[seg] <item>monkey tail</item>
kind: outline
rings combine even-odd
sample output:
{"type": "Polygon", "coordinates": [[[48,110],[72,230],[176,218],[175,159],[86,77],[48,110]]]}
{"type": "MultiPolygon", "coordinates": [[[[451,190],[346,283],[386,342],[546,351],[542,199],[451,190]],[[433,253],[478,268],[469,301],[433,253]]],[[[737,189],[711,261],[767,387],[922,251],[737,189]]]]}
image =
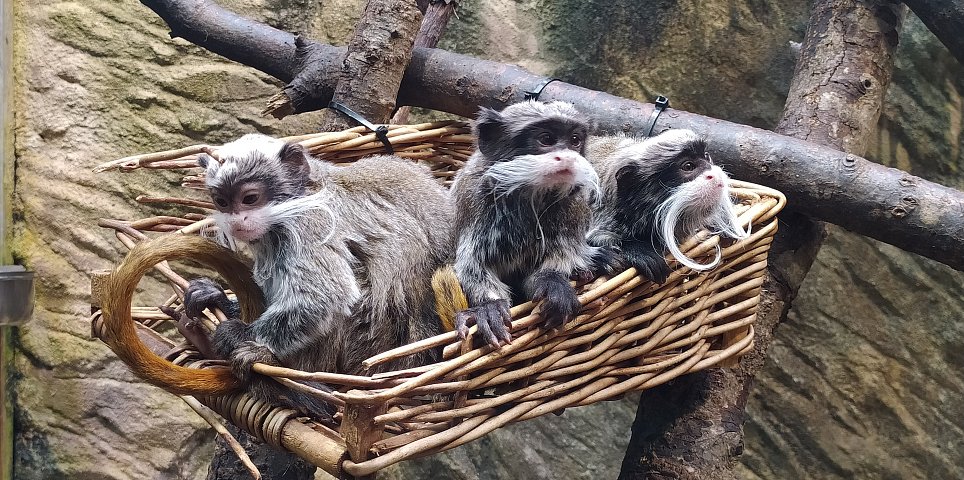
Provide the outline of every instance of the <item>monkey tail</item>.
{"type": "Polygon", "coordinates": [[[142,276],[157,264],[166,260],[189,259],[213,268],[226,280],[237,295],[240,304],[242,321],[249,323],[258,316],[263,309],[264,302],[261,290],[253,281],[250,269],[236,254],[200,237],[181,235],[167,235],[138,244],[128,254],[123,261],[111,274],[106,284],[102,306],[104,325],[104,340],[136,375],[153,384],[179,395],[224,395],[243,386],[227,367],[199,369],[181,367],[159,357],[144,345],[138,337],[133,323],[131,303],[134,292],[142,276]]]}
{"type": "Polygon", "coordinates": [[[468,308],[468,302],[453,268],[450,264],[440,268],[433,274],[432,281],[432,286],[435,296],[436,311],[446,332],[455,330],[455,317],[457,313],[468,308]]]}

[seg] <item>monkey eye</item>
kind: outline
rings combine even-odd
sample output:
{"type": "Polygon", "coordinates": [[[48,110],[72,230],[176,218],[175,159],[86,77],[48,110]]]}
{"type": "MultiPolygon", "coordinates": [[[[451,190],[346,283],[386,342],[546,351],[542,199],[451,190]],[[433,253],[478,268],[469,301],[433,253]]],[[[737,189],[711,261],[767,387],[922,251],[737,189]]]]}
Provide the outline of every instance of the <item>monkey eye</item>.
{"type": "Polygon", "coordinates": [[[582,143],[582,138],[578,135],[573,134],[570,140],[570,142],[571,146],[575,147],[579,147],[582,143]]]}
{"type": "Polygon", "coordinates": [[[540,144],[544,146],[551,146],[556,143],[556,139],[550,132],[544,132],[538,135],[537,139],[540,144]]]}
{"type": "Polygon", "coordinates": [[[686,172],[690,172],[695,170],[696,168],[696,163],[693,161],[687,161],[682,164],[681,169],[682,171],[686,172]]]}
{"type": "Polygon", "coordinates": [[[219,207],[223,209],[228,207],[229,205],[228,201],[225,198],[221,197],[215,197],[214,200],[215,204],[219,207]]]}
{"type": "Polygon", "coordinates": [[[251,194],[244,196],[242,199],[242,203],[245,205],[252,205],[258,202],[259,198],[259,194],[251,194]]]}

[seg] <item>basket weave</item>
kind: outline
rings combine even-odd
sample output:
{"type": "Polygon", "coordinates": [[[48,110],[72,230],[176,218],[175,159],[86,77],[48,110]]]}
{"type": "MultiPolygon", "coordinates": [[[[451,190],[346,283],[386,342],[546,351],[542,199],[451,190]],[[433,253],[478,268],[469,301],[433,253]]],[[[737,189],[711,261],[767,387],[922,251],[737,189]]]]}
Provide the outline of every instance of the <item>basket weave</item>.
{"type": "MultiPolygon", "coordinates": [[[[628,392],[647,389],[691,372],[732,363],[753,346],[753,329],[769,246],[777,229],[776,215],[786,203],[783,195],[769,188],[731,180],[731,192],[740,202],[736,209],[742,225],[753,225],[751,237],[735,242],[704,233],[687,241],[681,249],[693,258],[707,258],[722,246],[722,263],[712,271],[697,273],[669,259],[673,271],[665,283],[658,286],[637,276],[634,269],[580,287],[581,314],[557,333],[540,329],[538,308],[529,303],[513,307],[512,343],[495,352],[488,346],[473,348],[471,341],[459,341],[454,331],[380,354],[365,361],[367,367],[430,348],[444,347],[443,360],[432,365],[369,376],[353,376],[256,365],[254,369],[302,390],[291,379],[306,379],[324,382],[340,391],[322,397],[340,406],[336,425],[322,425],[288,410],[264,404],[244,393],[199,399],[218,413],[266,442],[291,450],[334,475],[366,476],[399,461],[444,451],[476,439],[499,427],[569,408],[617,398],[628,392]]],[[[388,135],[397,154],[429,165],[435,175],[447,184],[473,151],[470,128],[463,122],[440,122],[406,126],[392,126],[388,135]]],[[[186,198],[137,197],[143,204],[164,203],[194,210],[179,217],[160,216],[131,221],[101,220],[101,225],[115,230],[119,240],[129,247],[146,237],[145,232],[197,233],[207,224],[206,215],[213,207],[200,191],[186,198]]],[[[155,307],[134,307],[133,314],[141,340],[153,351],[179,365],[203,367],[209,364],[187,343],[156,332],[169,329],[170,318],[155,307]]],[[[345,131],[287,138],[301,143],[312,153],[330,162],[344,162],[384,151],[381,142],[361,127],[345,131]]],[[[201,145],[168,152],[131,157],[102,165],[98,170],[191,169],[182,185],[188,190],[204,190],[203,173],[196,166],[196,154],[216,148],[201,145]]],[[[95,275],[92,286],[94,335],[103,338],[102,318],[98,309],[104,275],[95,275]]],[[[187,283],[165,263],[156,266],[180,292],[187,283]]],[[[180,306],[178,293],[163,304],[180,306]]],[[[206,320],[211,329],[217,322],[213,316],[206,320]]]]}

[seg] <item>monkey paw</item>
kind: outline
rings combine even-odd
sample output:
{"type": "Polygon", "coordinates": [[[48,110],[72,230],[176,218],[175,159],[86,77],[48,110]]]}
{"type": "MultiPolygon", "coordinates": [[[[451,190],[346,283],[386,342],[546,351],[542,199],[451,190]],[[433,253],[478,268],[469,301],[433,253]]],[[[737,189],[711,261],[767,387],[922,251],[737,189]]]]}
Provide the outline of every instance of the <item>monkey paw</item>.
{"type": "Polygon", "coordinates": [[[254,363],[261,363],[273,365],[279,365],[280,363],[274,354],[266,346],[250,341],[243,341],[238,346],[230,355],[230,362],[232,371],[236,377],[246,384],[251,381],[252,367],[254,363]]]}
{"type": "Polygon", "coordinates": [[[623,271],[626,267],[622,259],[622,255],[619,247],[610,245],[598,247],[591,258],[591,262],[590,267],[594,275],[609,275],[623,271]]]}
{"type": "Polygon", "coordinates": [[[540,313],[548,328],[559,328],[575,317],[582,307],[574,288],[560,274],[557,278],[548,276],[536,284],[532,297],[532,301],[542,301],[540,313]]]}
{"type": "Polygon", "coordinates": [[[631,253],[627,252],[627,259],[630,264],[636,268],[638,274],[658,284],[664,283],[668,277],[671,271],[668,265],[663,257],[654,251],[650,252],[635,252],[631,253]]]}
{"type": "Polygon", "coordinates": [[[511,343],[511,335],[508,329],[511,325],[511,316],[509,310],[509,301],[500,299],[488,301],[471,308],[458,312],[455,318],[455,328],[461,338],[465,338],[468,333],[468,325],[474,322],[478,327],[478,332],[484,341],[497,349],[504,343],[511,343]]]}
{"type": "Polygon", "coordinates": [[[184,294],[184,301],[185,313],[191,318],[199,318],[203,310],[207,308],[211,309],[217,308],[230,317],[236,317],[237,306],[229,300],[220,286],[210,278],[202,277],[190,281],[189,285],[184,294]]]}

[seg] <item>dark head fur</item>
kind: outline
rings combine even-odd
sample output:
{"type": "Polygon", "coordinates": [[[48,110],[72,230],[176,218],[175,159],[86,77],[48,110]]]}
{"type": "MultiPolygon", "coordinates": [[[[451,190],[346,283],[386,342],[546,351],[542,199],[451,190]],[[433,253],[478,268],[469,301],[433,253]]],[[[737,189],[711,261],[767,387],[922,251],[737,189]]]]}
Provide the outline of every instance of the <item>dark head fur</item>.
{"type": "Polygon", "coordinates": [[[199,163],[206,168],[206,184],[211,191],[230,191],[247,182],[261,182],[266,186],[273,201],[283,201],[305,194],[310,168],[307,154],[302,146],[259,134],[248,134],[217,149],[217,154],[221,161],[220,163],[208,155],[202,154],[199,159],[199,163]]]}
{"type": "Polygon", "coordinates": [[[324,190],[319,188],[318,179],[326,170],[327,164],[311,158],[302,146],[258,134],[248,134],[219,148],[217,152],[220,162],[207,155],[201,155],[198,163],[206,167],[206,184],[219,211],[214,216],[219,228],[218,237],[222,244],[235,249],[235,240],[250,242],[260,241],[267,233],[279,233],[281,228],[290,226],[290,221],[307,210],[320,209],[330,212],[324,190]],[[248,188],[258,193],[257,202],[250,205],[242,205],[239,197],[246,194],[248,188]]]}

